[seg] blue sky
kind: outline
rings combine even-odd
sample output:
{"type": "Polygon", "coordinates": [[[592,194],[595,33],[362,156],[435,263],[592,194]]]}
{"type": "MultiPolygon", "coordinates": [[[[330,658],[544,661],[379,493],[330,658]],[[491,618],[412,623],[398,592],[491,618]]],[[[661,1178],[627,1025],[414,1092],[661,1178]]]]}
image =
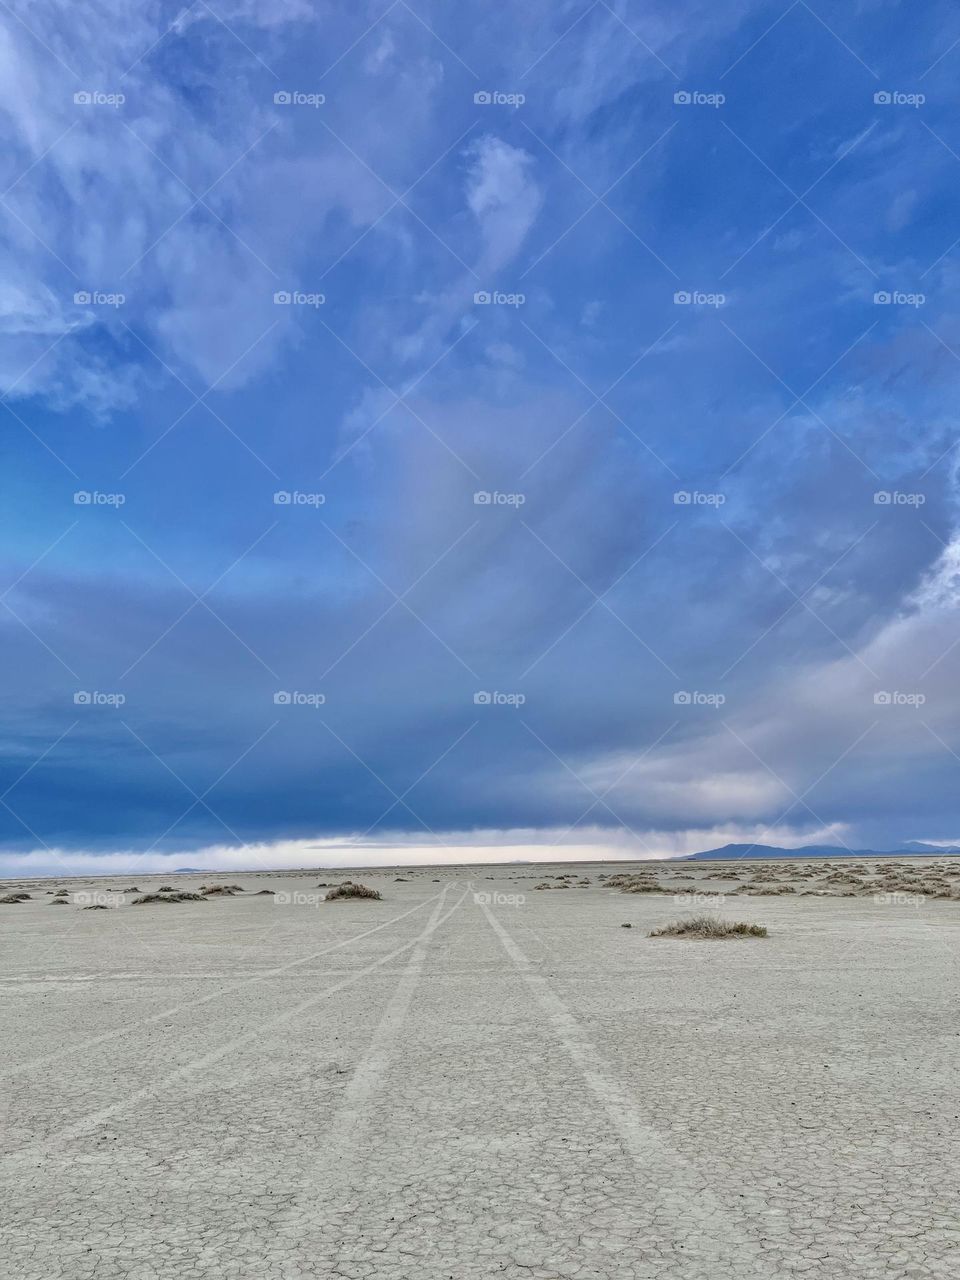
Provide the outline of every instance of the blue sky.
{"type": "Polygon", "coordinates": [[[959,369],[960,132],[955,111],[960,19],[952,5],[868,0],[838,8],[796,3],[311,4],[304,0],[55,4],[12,1],[3,16],[0,370],[4,431],[2,858],[4,872],[389,859],[687,852],[731,840],[889,846],[906,839],[956,840],[960,753],[956,412],[959,369]]]}

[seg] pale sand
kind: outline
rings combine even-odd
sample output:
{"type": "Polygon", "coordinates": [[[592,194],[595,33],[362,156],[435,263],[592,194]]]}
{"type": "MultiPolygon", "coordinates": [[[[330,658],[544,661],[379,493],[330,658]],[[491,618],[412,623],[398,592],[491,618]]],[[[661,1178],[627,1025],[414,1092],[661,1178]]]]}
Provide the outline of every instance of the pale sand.
{"type": "MultiPolygon", "coordinates": [[[[735,897],[719,908],[724,917],[767,925],[769,938],[711,942],[648,938],[650,929],[704,907],[600,888],[599,875],[622,865],[558,866],[144,877],[60,883],[73,890],[226,882],[320,897],[316,882],[356,878],[381,890],[384,900],[278,904],[252,893],[200,902],[87,912],[76,906],[47,911],[54,882],[17,882],[34,900],[0,907],[2,970],[0,1229],[4,1273],[26,1280],[57,1277],[431,1280],[776,1277],[955,1277],[960,1275],[960,1026],[957,1015],[960,901],[897,905],[862,898],[735,897]],[[591,887],[535,893],[532,885],[568,870],[585,871],[591,887]],[[476,902],[473,893],[526,895],[523,905],[476,902]]],[[[659,879],[694,895],[726,888],[717,863],[657,868],[659,879]]]]}

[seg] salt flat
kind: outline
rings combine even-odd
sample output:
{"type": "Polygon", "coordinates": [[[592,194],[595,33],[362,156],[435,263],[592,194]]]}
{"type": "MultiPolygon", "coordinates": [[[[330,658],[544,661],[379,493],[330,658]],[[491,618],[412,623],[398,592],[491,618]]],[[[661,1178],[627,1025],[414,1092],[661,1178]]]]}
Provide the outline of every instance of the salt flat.
{"type": "MultiPolygon", "coordinates": [[[[650,929],[700,908],[664,894],[622,894],[600,880],[622,866],[575,867],[591,884],[548,893],[533,888],[572,870],[571,866],[427,868],[346,873],[380,889],[384,900],[321,903],[317,882],[347,878],[334,872],[220,875],[248,892],[202,902],[86,911],[76,903],[50,910],[52,882],[19,882],[32,899],[0,908],[3,1261],[14,1277],[291,1277],[423,1280],[673,1277],[954,1277],[960,1273],[957,972],[960,902],[812,896],[730,896],[719,914],[767,925],[769,938],[715,942],[648,938],[650,929]]],[[[715,863],[656,868],[659,881],[691,896],[731,890],[715,863]]],[[[211,875],[59,883],[73,893],[209,883],[211,875]]]]}

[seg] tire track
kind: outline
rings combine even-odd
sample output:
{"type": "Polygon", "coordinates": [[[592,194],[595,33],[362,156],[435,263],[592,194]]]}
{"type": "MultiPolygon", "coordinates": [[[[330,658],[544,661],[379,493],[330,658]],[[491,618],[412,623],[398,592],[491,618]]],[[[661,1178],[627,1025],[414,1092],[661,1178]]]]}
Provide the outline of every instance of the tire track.
{"type": "Polygon", "coordinates": [[[404,912],[369,929],[278,967],[255,974],[225,989],[220,989],[200,998],[187,1001],[123,1026],[0,1071],[0,1080],[26,1072],[33,1072],[72,1054],[107,1043],[175,1016],[187,1009],[191,1010],[227,996],[252,984],[276,977],[341,948],[349,946],[390,926],[423,909],[442,895],[434,895],[404,912]]]}
{"type": "MultiPolygon", "coordinates": [[[[272,1017],[223,1044],[218,1048],[178,1068],[158,1082],[137,1090],[114,1103],[91,1113],[40,1142],[30,1143],[5,1155],[1,1160],[4,1167],[15,1166],[35,1157],[51,1147],[67,1143],[101,1123],[148,1099],[154,1098],[167,1088],[207,1068],[253,1041],[261,1041],[269,1031],[305,1013],[329,997],[354,985],[365,977],[421,944],[446,917],[442,917],[437,923],[432,922],[417,936],[359,970],[287,1010],[272,1017]]],[[[449,886],[438,895],[442,903],[449,886]]],[[[452,913],[462,901],[461,897],[448,914],[452,913]]]]}
{"type": "Polygon", "coordinates": [[[651,1256],[657,1260],[667,1251],[730,1275],[759,1277],[775,1280],[775,1273],[763,1255],[763,1248],[739,1216],[720,1200],[691,1163],[670,1146],[636,1102],[632,1092],[612,1076],[604,1059],[573,1014],[485,903],[479,903],[485,917],[546,1018],[555,1037],[579,1071],[642,1178],[656,1235],[651,1238],[651,1256]]]}

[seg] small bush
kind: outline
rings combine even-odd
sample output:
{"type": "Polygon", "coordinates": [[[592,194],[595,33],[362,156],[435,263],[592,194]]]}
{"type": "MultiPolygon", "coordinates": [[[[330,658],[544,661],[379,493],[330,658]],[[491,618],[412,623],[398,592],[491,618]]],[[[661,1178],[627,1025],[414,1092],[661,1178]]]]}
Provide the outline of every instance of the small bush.
{"type": "Polygon", "coordinates": [[[0,896],[0,903],[7,904],[16,904],[30,899],[31,895],[25,892],[13,892],[0,896]]]}
{"type": "Polygon", "coordinates": [[[742,922],[731,922],[707,915],[703,915],[679,920],[651,932],[650,937],[674,937],[704,939],[719,939],[749,937],[766,937],[768,933],[766,927],[742,922]]]}
{"type": "Polygon", "coordinates": [[[346,898],[381,899],[381,894],[376,890],[361,884],[348,881],[334,887],[325,895],[325,901],[346,898]]]}
{"type": "Polygon", "coordinates": [[[140,905],[158,903],[177,903],[189,901],[205,901],[204,896],[198,893],[186,891],[177,891],[175,892],[165,892],[149,893],[134,899],[133,905],[140,905]]]}

